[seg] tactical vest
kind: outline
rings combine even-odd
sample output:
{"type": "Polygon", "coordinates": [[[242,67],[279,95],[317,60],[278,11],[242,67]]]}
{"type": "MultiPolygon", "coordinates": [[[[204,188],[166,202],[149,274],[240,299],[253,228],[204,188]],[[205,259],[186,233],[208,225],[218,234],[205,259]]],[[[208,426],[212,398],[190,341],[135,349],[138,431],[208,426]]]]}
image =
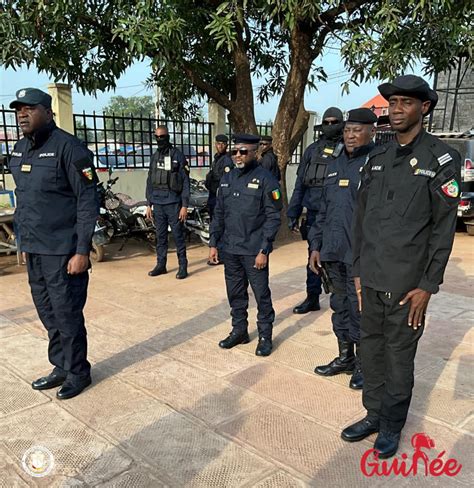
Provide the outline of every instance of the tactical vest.
{"type": "Polygon", "coordinates": [[[207,187],[209,191],[216,194],[219,187],[220,180],[223,173],[222,168],[220,168],[220,164],[221,160],[225,157],[224,153],[217,158],[213,161],[213,165],[206,178],[207,187]]]}
{"type": "Polygon", "coordinates": [[[340,155],[344,146],[342,142],[335,143],[330,141],[326,141],[321,152],[317,147],[313,152],[311,159],[305,170],[303,178],[303,184],[308,187],[322,187],[325,179],[328,164],[340,155]]]}
{"type": "Polygon", "coordinates": [[[170,190],[180,194],[183,188],[183,179],[179,171],[179,161],[173,160],[174,152],[175,152],[174,148],[170,148],[167,154],[157,153],[157,156],[152,159],[150,171],[151,175],[151,182],[153,189],[162,190],[170,190]],[[165,157],[170,156],[171,162],[170,169],[165,169],[165,157]]]}

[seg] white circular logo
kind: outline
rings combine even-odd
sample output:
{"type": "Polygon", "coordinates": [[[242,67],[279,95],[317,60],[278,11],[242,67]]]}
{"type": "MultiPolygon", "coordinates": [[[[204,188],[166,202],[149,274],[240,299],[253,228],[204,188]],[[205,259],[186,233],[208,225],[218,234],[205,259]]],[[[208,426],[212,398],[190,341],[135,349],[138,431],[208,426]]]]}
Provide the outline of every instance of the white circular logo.
{"type": "Polygon", "coordinates": [[[22,460],[23,469],[29,474],[34,477],[43,477],[48,475],[52,471],[54,464],[54,458],[51,452],[46,447],[40,446],[33,446],[24,453],[22,460]]]}
{"type": "Polygon", "coordinates": [[[18,98],[23,98],[26,94],[26,90],[20,90],[18,93],[18,98]]]}

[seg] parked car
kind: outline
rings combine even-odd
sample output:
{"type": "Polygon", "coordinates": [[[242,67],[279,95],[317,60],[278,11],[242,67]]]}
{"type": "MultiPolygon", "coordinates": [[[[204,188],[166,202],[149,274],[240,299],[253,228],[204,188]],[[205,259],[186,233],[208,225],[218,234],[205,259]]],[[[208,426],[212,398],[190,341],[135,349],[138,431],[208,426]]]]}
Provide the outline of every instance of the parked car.
{"type": "Polygon", "coordinates": [[[470,235],[474,236],[474,191],[469,192],[461,192],[461,199],[458,205],[458,218],[462,219],[462,220],[466,226],[467,232],[470,235]]]}

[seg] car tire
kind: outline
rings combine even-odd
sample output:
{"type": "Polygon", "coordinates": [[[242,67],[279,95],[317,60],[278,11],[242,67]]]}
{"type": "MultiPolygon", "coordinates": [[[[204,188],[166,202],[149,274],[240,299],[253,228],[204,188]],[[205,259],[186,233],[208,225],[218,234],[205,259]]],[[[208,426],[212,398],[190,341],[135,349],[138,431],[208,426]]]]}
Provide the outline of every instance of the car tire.
{"type": "Polygon", "coordinates": [[[98,245],[93,242],[92,245],[92,249],[90,253],[90,257],[93,262],[100,262],[104,261],[105,255],[105,246],[101,245],[98,245]]]}
{"type": "Polygon", "coordinates": [[[466,228],[468,235],[473,236],[474,236],[474,224],[466,224],[466,228]]]}

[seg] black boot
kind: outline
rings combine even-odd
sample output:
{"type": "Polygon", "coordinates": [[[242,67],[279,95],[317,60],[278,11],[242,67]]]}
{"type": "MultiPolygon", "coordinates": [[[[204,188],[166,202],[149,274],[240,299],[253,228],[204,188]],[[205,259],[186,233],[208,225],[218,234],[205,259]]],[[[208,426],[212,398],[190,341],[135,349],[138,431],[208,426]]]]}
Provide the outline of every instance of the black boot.
{"type": "Polygon", "coordinates": [[[339,352],[339,356],[337,357],[327,365],[317,366],[314,370],[316,374],[324,376],[331,376],[343,373],[350,374],[354,369],[355,358],[354,357],[353,343],[340,340],[338,340],[339,352]]]}
{"type": "Polygon", "coordinates": [[[247,332],[239,332],[233,330],[226,339],[221,340],[219,343],[219,347],[226,349],[230,349],[240,344],[246,344],[250,342],[249,336],[247,332]]]}
{"type": "Polygon", "coordinates": [[[391,457],[396,454],[399,445],[400,437],[400,432],[380,431],[376,439],[374,445],[374,449],[378,450],[378,457],[381,459],[385,459],[391,457]]]}
{"type": "Polygon", "coordinates": [[[320,310],[319,295],[315,294],[309,294],[308,292],[307,298],[300,304],[294,307],[293,313],[298,314],[305,314],[311,311],[316,311],[320,310]]]}
{"type": "Polygon", "coordinates": [[[363,376],[361,366],[360,351],[360,347],[359,343],[356,343],[356,348],[355,365],[353,374],[349,383],[349,387],[352,389],[363,389],[363,376]]]}
{"type": "Polygon", "coordinates": [[[367,416],[365,418],[347,427],[342,431],[341,435],[342,439],[348,442],[355,442],[360,441],[364,439],[370,435],[379,431],[379,422],[378,418],[367,416]]]}
{"type": "Polygon", "coordinates": [[[152,277],[164,274],[168,273],[167,272],[166,265],[157,264],[152,270],[148,272],[148,275],[152,277]]]}
{"type": "Polygon", "coordinates": [[[176,275],[176,279],[184,279],[188,276],[187,267],[187,263],[180,263],[179,265],[179,269],[176,275]]]}
{"type": "Polygon", "coordinates": [[[271,354],[272,350],[272,341],[270,338],[260,337],[258,343],[255,354],[258,356],[268,356],[271,354]]]}

